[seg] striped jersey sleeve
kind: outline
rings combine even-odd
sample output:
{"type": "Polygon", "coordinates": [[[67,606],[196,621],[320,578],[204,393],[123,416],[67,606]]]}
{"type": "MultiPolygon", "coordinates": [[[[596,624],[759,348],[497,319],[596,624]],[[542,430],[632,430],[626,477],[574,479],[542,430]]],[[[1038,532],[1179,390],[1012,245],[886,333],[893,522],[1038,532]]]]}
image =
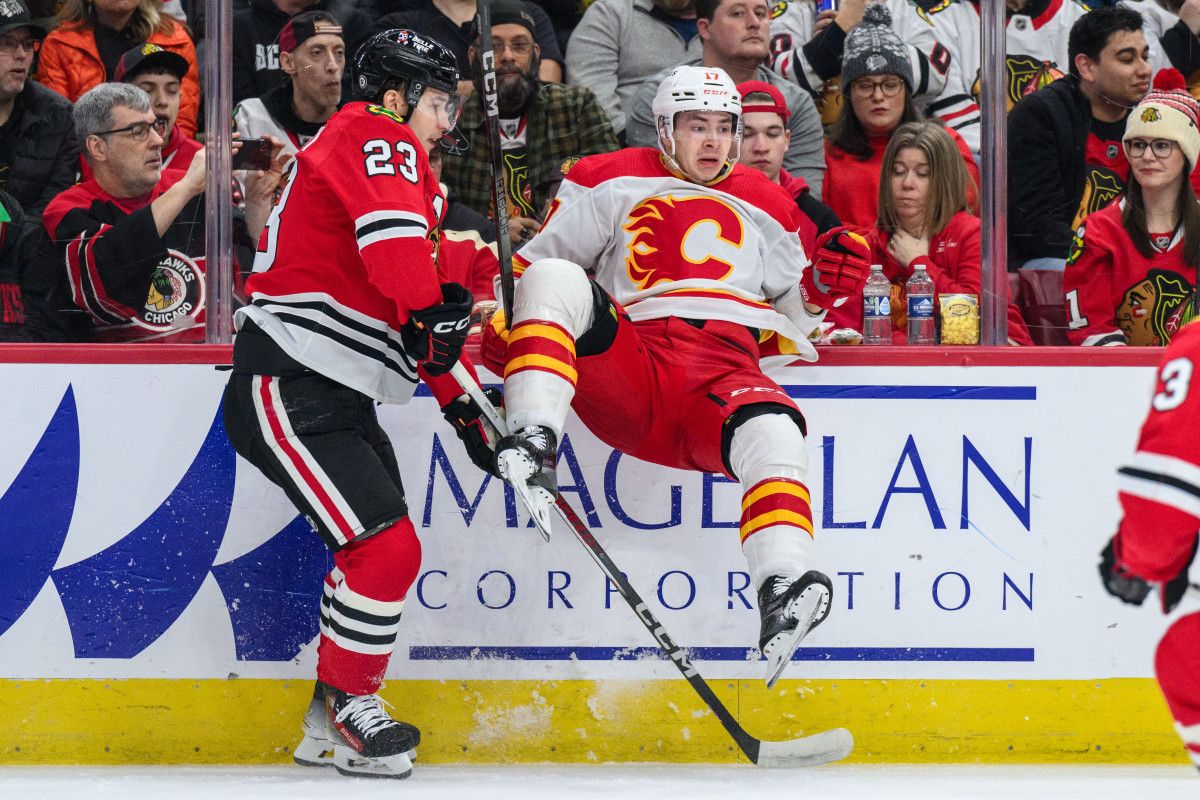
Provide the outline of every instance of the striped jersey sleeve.
{"type": "Polygon", "coordinates": [[[1123,515],[1120,531],[1122,562],[1131,572],[1151,581],[1169,580],[1187,566],[1200,524],[1200,415],[1200,326],[1190,323],[1176,336],[1161,362],[1150,410],[1141,430],[1137,450],[1128,463],[1119,469],[1118,486],[1123,515]]]}

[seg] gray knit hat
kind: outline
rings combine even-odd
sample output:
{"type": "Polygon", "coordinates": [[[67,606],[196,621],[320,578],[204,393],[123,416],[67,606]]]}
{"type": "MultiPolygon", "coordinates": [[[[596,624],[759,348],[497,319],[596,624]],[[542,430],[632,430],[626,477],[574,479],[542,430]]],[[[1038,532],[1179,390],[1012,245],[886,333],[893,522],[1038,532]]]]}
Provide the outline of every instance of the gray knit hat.
{"type": "Polygon", "coordinates": [[[851,82],[864,76],[873,75],[896,75],[904,80],[911,95],[914,80],[908,48],[893,29],[890,11],[882,2],[873,2],[866,7],[863,21],[848,32],[844,44],[841,81],[842,92],[846,92],[851,82]]]}

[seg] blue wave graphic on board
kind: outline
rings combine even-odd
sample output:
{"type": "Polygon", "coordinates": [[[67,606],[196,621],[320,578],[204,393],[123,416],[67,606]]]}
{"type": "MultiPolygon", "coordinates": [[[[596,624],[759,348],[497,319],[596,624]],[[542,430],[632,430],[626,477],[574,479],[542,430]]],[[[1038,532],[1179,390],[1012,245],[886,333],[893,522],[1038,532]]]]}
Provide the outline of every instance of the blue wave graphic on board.
{"type": "Polygon", "coordinates": [[[331,554],[303,516],[297,516],[291,523],[261,546],[233,561],[214,567],[212,571],[225,599],[233,629],[237,660],[242,661],[287,661],[296,657],[303,646],[315,638],[319,631],[318,611],[324,577],[334,565],[331,554]]]}
{"type": "Polygon", "coordinates": [[[54,414],[29,458],[0,500],[0,587],[0,636],[24,613],[45,584],[62,549],[69,529],[76,498],[80,463],[80,442],[76,404],[72,389],[69,385],[54,414]]]}
{"type": "Polygon", "coordinates": [[[98,554],[52,573],[70,626],[76,658],[133,658],[168,630],[194,598],[213,563],[227,525],[234,487],[235,455],[222,426],[220,406],[198,454],[177,486],[155,511],[126,537],[98,554]]]}

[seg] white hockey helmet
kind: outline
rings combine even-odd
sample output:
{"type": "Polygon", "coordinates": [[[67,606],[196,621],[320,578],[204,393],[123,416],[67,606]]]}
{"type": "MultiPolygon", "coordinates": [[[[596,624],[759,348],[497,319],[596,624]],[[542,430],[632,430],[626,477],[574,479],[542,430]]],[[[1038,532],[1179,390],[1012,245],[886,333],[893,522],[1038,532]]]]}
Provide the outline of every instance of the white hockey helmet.
{"type": "Polygon", "coordinates": [[[678,170],[678,165],[674,159],[674,123],[677,113],[702,110],[728,112],[733,116],[734,140],[723,176],[738,160],[743,128],[741,98],[735,84],[722,68],[682,65],[674,68],[660,83],[652,103],[652,110],[658,135],[658,147],[678,170]]]}

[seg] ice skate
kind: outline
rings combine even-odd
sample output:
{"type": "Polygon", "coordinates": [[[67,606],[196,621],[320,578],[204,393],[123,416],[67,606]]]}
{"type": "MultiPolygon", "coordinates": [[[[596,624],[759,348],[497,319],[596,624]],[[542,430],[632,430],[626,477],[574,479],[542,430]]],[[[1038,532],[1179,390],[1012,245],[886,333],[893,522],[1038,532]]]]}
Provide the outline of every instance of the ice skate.
{"type": "Polygon", "coordinates": [[[410,724],[392,719],[384,709],[384,701],[376,695],[350,695],[318,682],[303,721],[304,738],[294,751],[294,761],[301,766],[319,767],[334,766],[342,775],[368,777],[405,778],[411,774],[415,750],[420,740],[420,731],[410,724]]]}
{"type": "Polygon", "coordinates": [[[556,474],[557,446],[557,436],[549,427],[537,425],[524,427],[500,439],[496,447],[496,462],[500,476],[513,486],[516,494],[530,514],[545,540],[549,541],[551,528],[550,515],[558,494],[556,474]]]}
{"type": "Polygon", "coordinates": [[[758,597],[761,618],[760,649],[768,663],[767,684],[768,688],[774,685],[804,636],[823,621],[829,612],[832,593],[831,582],[822,572],[810,571],[798,579],[781,576],[770,576],[761,586],[758,597]]]}

